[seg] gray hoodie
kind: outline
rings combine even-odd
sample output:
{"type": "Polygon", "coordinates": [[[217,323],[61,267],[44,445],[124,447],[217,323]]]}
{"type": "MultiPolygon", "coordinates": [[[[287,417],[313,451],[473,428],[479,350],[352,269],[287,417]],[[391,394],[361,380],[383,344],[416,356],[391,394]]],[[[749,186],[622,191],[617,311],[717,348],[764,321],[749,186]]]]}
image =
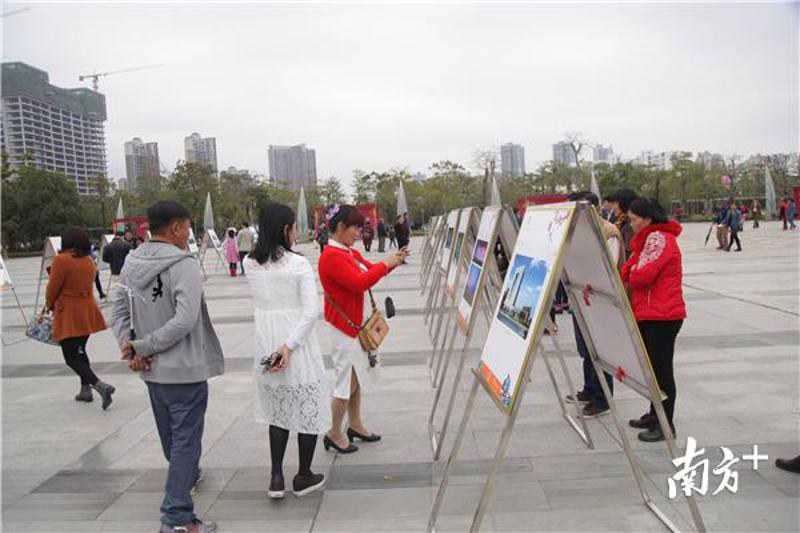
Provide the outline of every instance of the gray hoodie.
{"type": "MultiPolygon", "coordinates": [[[[169,243],[149,242],[141,245],[128,255],[120,275],[120,284],[133,290],[134,322],[136,337],[132,344],[137,353],[146,356],[154,355],[149,371],[139,373],[143,380],[156,383],[196,383],[224,373],[224,361],[221,346],[211,323],[204,297],[201,270],[197,259],[169,243]]],[[[112,310],[112,326],[115,335],[121,346],[128,338],[130,323],[129,298],[121,292],[114,302],[112,310]]]]}

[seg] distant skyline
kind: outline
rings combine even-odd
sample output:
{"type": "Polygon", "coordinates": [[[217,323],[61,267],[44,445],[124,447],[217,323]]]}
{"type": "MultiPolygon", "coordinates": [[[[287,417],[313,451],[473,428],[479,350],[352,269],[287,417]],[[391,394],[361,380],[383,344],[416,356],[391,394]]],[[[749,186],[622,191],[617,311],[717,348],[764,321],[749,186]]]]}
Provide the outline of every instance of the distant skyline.
{"type": "Polygon", "coordinates": [[[403,167],[427,173],[432,162],[448,158],[471,169],[474,152],[511,142],[525,146],[528,172],[552,157],[552,144],[574,129],[630,158],[644,150],[684,150],[742,154],[794,151],[798,146],[798,4],[788,2],[748,4],[383,4],[119,4],[5,2],[5,11],[32,5],[32,9],[4,19],[3,61],[22,61],[49,72],[51,83],[65,87],[91,86],[77,76],[159,63],[165,66],[100,78],[100,90],[107,100],[106,144],[110,177],[125,178],[124,142],[136,137],[158,142],[161,161],[170,170],[183,155],[183,138],[195,131],[216,138],[219,168],[234,166],[267,176],[267,146],[305,144],[316,148],[318,181],[336,175],[349,192],[353,169],[376,170],[403,167]]]}

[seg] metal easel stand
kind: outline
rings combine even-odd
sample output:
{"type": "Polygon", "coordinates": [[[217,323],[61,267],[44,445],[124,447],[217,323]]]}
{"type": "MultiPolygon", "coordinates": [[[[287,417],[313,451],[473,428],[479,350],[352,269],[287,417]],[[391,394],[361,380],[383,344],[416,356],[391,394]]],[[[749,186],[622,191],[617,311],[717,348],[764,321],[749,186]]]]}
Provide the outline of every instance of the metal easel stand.
{"type": "MultiPolygon", "coordinates": [[[[13,285],[10,288],[13,294],[19,311],[23,319],[23,323],[26,327],[29,323],[23,307],[19,299],[16,291],[13,285]]],[[[20,339],[9,341],[11,342],[6,342],[5,338],[2,338],[2,345],[7,346],[15,345],[28,340],[27,336],[23,335],[20,339]]]]}
{"type": "Polygon", "coordinates": [[[586,420],[582,413],[582,409],[577,400],[574,405],[575,409],[575,416],[571,415],[568,410],[554,372],[549,361],[549,357],[555,357],[558,361],[570,391],[576,390],[569,371],[563,356],[563,352],[558,341],[554,322],[547,315],[546,318],[547,329],[551,332],[550,339],[554,346],[553,352],[547,352],[541,344],[540,351],[562,412],[562,415],[589,449],[595,449],[586,420]]]}
{"type": "Polygon", "coordinates": [[[432,335],[433,321],[434,314],[440,311],[437,306],[437,297],[439,294],[441,279],[443,275],[441,267],[436,266],[432,267],[437,271],[433,275],[433,279],[431,283],[431,287],[426,302],[424,318],[424,323],[428,324],[428,329],[429,335],[432,335]]]}
{"type": "Polygon", "coordinates": [[[442,323],[443,325],[445,315],[450,307],[447,303],[447,294],[446,287],[440,287],[436,309],[439,311],[430,325],[434,330],[432,342],[434,349],[429,360],[429,371],[432,386],[435,382],[433,371],[437,353],[437,348],[442,330],[442,323]]]}
{"type": "Polygon", "coordinates": [[[44,272],[45,260],[43,257],[41,264],[38,280],[37,290],[35,300],[33,314],[35,315],[38,309],[38,305],[41,291],[41,286],[44,272]]]}
{"type": "MultiPolygon", "coordinates": [[[[651,498],[645,486],[645,476],[638,461],[633,452],[627,431],[622,421],[618,415],[614,398],[603,375],[604,370],[598,358],[591,335],[585,334],[584,339],[590,352],[592,363],[600,379],[598,380],[608,401],[610,412],[621,441],[623,449],[633,473],[638,488],[644,503],[648,508],[667,528],[676,533],[680,531],[677,527],[655,503],[651,498]]],[[[674,442],[674,437],[666,417],[661,400],[661,395],[654,378],[649,380],[648,391],[662,430],[665,436],[666,445],[672,459],[678,458],[678,450],[674,442]]],[[[706,529],[694,496],[690,494],[686,498],[697,532],[704,533],[706,529]]],[[[577,320],[582,331],[588,333],[587,326],[579,306],[574,309],[577,320]]],[[[630,333],[638,335],[638,331],[630,333]]]]}

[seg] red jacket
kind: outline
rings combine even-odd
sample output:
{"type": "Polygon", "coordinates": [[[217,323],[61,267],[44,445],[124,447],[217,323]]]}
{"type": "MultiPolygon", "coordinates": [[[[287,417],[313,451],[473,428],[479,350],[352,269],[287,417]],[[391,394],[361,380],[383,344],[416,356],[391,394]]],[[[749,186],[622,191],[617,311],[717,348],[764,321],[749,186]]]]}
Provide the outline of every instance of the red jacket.
{"type": "Polygon", "coordinates": [[[621,275],[623,282],[630,287],[632,294],[631,302],[636,321],[650,320],[655,321],[679,320],[686,317],[685,303],[682,294],[682,257],[676,238],[682,231],[681,225],[673,219],[664,224],[652,224],[634,235],[631,244],[632,254],[624,266],[621,275]]]}
{"type": "MultiPolygon", "coordinates": [[[[345,250],[329,243],[325,248],[319,260],[318,269],[320,280],[324,291],[348,317],[355,324],[360,326],[363,321],[364,312],[363,308],[364,300],[364,293],[389,272],[388,267],[382,262],[374,264],[364,259],[356,249],[345,250]],[[368,269],[364,272],[358,265],[357,261],[368,269]]],[[[325,295],[324,312],[325,320],[352,338],[357,336],[357,330],[352,327],[332,306],[325,295]]]]}

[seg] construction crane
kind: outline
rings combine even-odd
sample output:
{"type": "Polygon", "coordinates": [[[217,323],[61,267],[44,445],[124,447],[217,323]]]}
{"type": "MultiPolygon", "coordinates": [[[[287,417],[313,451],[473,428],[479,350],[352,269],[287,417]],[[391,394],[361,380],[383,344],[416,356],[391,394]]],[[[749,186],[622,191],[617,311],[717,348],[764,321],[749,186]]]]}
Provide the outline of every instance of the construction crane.
{"type": "Polygon", "coordinates": [[[163,64],[154,64],[150,65],[142,66],[119,70],[85,75],[81,75],[78,77],[79,81],[83,81],[86,79],[92,79],[92,84],[93,90],[98,91],[99,89],[99,78],[111,75],[147,69],[163,66],[163,64]]]}

